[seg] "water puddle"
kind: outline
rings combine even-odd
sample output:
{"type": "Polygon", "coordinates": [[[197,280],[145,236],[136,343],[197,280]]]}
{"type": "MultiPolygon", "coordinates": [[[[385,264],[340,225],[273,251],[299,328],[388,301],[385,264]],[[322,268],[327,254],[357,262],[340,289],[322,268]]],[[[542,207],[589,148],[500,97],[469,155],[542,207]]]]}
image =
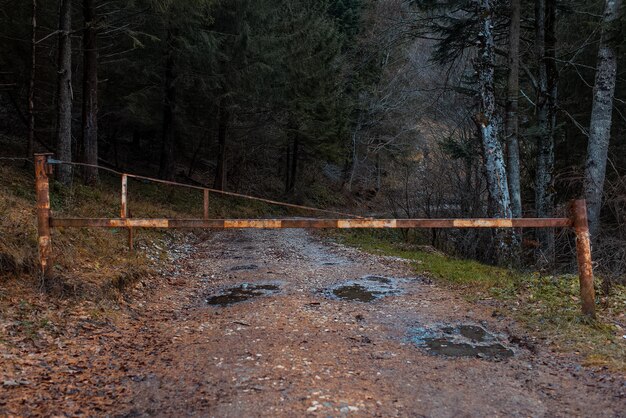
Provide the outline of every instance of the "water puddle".
{"type": "Polygon", "coordinates": [[[363,302],[371,302],[376,300],[385,296],[396,295],[402,293],[398,287],[399,279],[377,276],[365,276],[363,278],[344,283],[330,289],[328,292],[332,297],[343,300],[363,302]]]}
{"type": "Polygon", "coordinates": [[[380,292],[370,290],[363,286],[359,284],[353,284],[349,285],[341,286],[333,290],[333,294],[337,297],[344,300],[358,301],[363,302],[369,302],[374,300],[380,297],[380,292]]]}
{"type": "Polygon", "coordinates": [[[496,335],[489,332],[481,326],[469,324],[462,324],[455,326],[446,325],[442,326],[422,327],[416,327],[411,329],[409,339],[418,346],[423,348],[433,355],[438,355],[450,357],[475,357],[493,360],[501,360],[514,356],[513,350],[505,345],[501,338],[496,335]]]}
{"type": "Polygon", "coordinates": [[[372,275],[370,276],[366,276],[362,279],[364,279],[371,282],[376,282],[384,284],[390,284],[392,283],[392,279],[387,277],[381,276],[372,275]]]}
{"type": "Polygon", "coordinates": [[[245,283],[240,285],[223,290],[220,294],[211,296],[206,300],[207,304],[225,307],[237,303],[246,301],[253,298],[271,295],[278,293],[280,291],[280,287],[276,284],[249,284],[245,283]]]}

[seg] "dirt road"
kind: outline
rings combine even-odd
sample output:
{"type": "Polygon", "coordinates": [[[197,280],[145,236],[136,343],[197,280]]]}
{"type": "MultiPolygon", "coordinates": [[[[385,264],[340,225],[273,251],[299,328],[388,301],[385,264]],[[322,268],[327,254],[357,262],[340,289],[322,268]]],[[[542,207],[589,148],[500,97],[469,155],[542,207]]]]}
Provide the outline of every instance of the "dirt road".
{"type": "Polygon", "coordinates": [[[5,390],[7,411],[24,415],[31,411],[46,414],[134,416],[204,416],[227,417],[262,416],[413,416],[444,417],[473,416],[626,416],[626,387],[623,380],[596,375],[557,355],[522,333],[510,319],[492,317],[492,309],[472,304],[416,275],[403,260],[378,257],[322,241],[304,231],[224,231],[199,244],[191,256],[177,262],[174,270],[139,292],[129,320],[86,324],[63,349],[71,360],[63,364],[33,361],[30,384],[5,390]]]}

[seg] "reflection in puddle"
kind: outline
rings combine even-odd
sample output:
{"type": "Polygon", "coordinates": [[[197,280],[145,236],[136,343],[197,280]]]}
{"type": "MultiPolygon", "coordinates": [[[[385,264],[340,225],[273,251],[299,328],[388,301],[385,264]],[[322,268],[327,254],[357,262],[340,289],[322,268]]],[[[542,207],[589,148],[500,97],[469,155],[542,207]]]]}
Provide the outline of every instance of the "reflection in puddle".
{"type": "Polygon", "coordinates": [[[460,334],[469,339],[481,342],[486,338],[487,334],[486,330],[480,326],[470,325],[462,325],[458,327],[460,334]]]}
{"type": "Polygon", "coordinates": [[[220,294],[209,297],[206,301],[209,305],[218,305],[222,307],[241,302],[257,297],[275,294],[279,292],[280,288],[277,284],[242,284],[238,286],[226,289],[220,294]]]}
{"type": "Polygon", "coordinates": [[[417,327],[410,330],[410,340],[418,346],[425,348],[430,354],[452,357],[476,357],[488,359],[497,360],[508,358],[514,355],[512,349],[508,348],[493,334],[488,332],[482,327],[475,325],[464,324],[456,326],[424,327],[417,327]]]}
{"type": "Polygon", "coordinates": [[[334,295],[341,299],[347,300],[351,300],[363,302],[369,302],[375,299],[381,295],[381,293],[370,290],[363,286],[359,284],[353,284],[339,287],[333,290],[334,295]]]}
{"type": "Polygon", "coordinates": [[[398,284],[399,279],[395,279],[379,276],[365,276],[363,278],[345,283],[331,289],[332,296],[343,300],[363,302],[371,302],[382,297],[401,293],[398,284]]]}

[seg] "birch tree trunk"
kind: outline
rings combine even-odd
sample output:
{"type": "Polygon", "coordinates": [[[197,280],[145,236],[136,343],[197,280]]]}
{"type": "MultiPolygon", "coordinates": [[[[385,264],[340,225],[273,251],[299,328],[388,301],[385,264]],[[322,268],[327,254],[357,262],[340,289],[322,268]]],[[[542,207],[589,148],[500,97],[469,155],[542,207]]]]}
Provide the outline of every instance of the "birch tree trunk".
{"type": "MultiPolygon", "coordinates": [[[[59,32],[58,57],[57,118],[57,125],[56,140],[57,158],[64,161],[72,161],[72,104],[73,100],[72,83],[72,70],[71,66],[72,60],[71,40],[70,36],[71,28],[71,0],[61,0],[59,12],[59,32]]],[[[68,165],[59,165],[57,170],[58,180],[65,185],[70,185],[72,181],[72,167],[68,165]]]]}
{"type": "MultiPolygon", "coordinates": [[[[497,218],[510,218],[512,215],[505,160],[502,147],[498,137],[501,129],[501,120],[496,109],[495,86],[495,47],[493,33],[493,12],[490,0],[478,0],[478,13],[480,26],[479,41],[479,55],[475,64],[479,82],[479,91],[480,113],[475,116],[474,120],[479,130],[482,142],[483,154],[489,197],[489,207],[490,215],[497,218]]],[[[510,261],[511,249],[511,231],[498,230],[495,234],[496,250],[496,258],[499,263],[510,261]]]]}
{"type": "MultiPolygon", "coordinates": [[[[83,0],[83,11],[85,28],[83,35],[83,52],[84,56],[83,83],[82,126],[82,161],[87,164],[94,165],[98,165],[98,121],[97,117],[98,111],[98,63],[97,34],[95,26],[96,20],[94,0],[83,0]]],[[[83,171],[84,180],[86,184],[95,184],[99,182],[98,169],[94,167],[85,167],[83,171]]]]}
{"type": "Polygon", "coordinates": [[[498,135],[501,128],[501,121],[496,109],[495,88],[495,50],[493,34],[493,13],[490,0],[478,0],[480,22],[479,47],[479,56],[476,62],[476,69],[478,73],[480,93],[479,97],[481,112],[474,118],[481,135],[490,202],[490,211],[492,216],[500,218],[510,218],[512,214],[505,162],[503,151],[498,135]]]}
{"type": "Polygon", "coordinates": [[[587,202],[589,226],[592,237],[598,234],[603,190],[610,137],[613,101],[615,89],[617,69],[617,56],[613,38],[617,31],[612,27],[617,19],[621,5],[621,0],[606,0],[603,21],[604,26],[598,54],[589,133],[589,139],[584,184],[584,191],[587,202]]]}
{"type": "Polygon", "coordinates": [[[507,160],[508,180],[511,199],[511,211],[513,217],[521,217],[522,213],[521,198],[520,164],[518,130],[518,106],[519,84],[519,54],[520,32],[520,19],[521,11],[520,0],[511,0],[511,19],[509,33],[508,73],[506,111],[505,130],[506,128],[507,160]]]}
{"type": "MultiPolygon", "coordinates": [[[[554,166],[554,136],[556,125],[556,99],[557,77],[555,58],[555,46],[556,39],[555,32],[556,10],[555,0],[535,0],[536,55],[538,62],[537,122],[538,126],[537,155],[537,164],[535,184],[535,205],[537,217],[549,217],[553,216],[554,198],[553,176],[554,166]]],[[[539,229],[536,233],[541,246],[542,259],[550,264],[554,259],[554,229],[539,229]]]]}

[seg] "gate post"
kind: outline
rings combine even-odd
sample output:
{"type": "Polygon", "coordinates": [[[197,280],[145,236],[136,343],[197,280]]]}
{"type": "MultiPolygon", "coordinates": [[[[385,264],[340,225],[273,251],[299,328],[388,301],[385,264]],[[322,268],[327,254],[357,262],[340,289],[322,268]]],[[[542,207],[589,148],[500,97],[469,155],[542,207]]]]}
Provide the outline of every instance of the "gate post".
{"type": "Polygon", "coordinates": [[[591,317],[595,317],[595,297],[593,269],[592,265],[590,236],[588,224],[586,201],[584,200],[576,200],[571,203],[570,210],[572,222],[576,238],[577,258],[582,306],[582,311],[584,315],[591,317]]]}
{"type": "MultiPolygon", "coordinates": [[[[127,219],[129,211],[128,208],[128,174],[122,174],[121,181],[121,202],[120,215],[122,219],[127,219]]],[[[133,227],[127,227],[128,231],[128,244],[129,250],[131,253],[134,249],[134,240],[133,227]]]]}
{"type": "Polygon", "coordinates": [[[50,210],[49,179],[47,175],[51,173],[48,158],[52,153],[34,154],[35,170],[36,203],[38,236],[38,248],[39,262],[42,276],[47,277],[50,267],[50,259],[52,248],[50,230],[50,210]]]}

